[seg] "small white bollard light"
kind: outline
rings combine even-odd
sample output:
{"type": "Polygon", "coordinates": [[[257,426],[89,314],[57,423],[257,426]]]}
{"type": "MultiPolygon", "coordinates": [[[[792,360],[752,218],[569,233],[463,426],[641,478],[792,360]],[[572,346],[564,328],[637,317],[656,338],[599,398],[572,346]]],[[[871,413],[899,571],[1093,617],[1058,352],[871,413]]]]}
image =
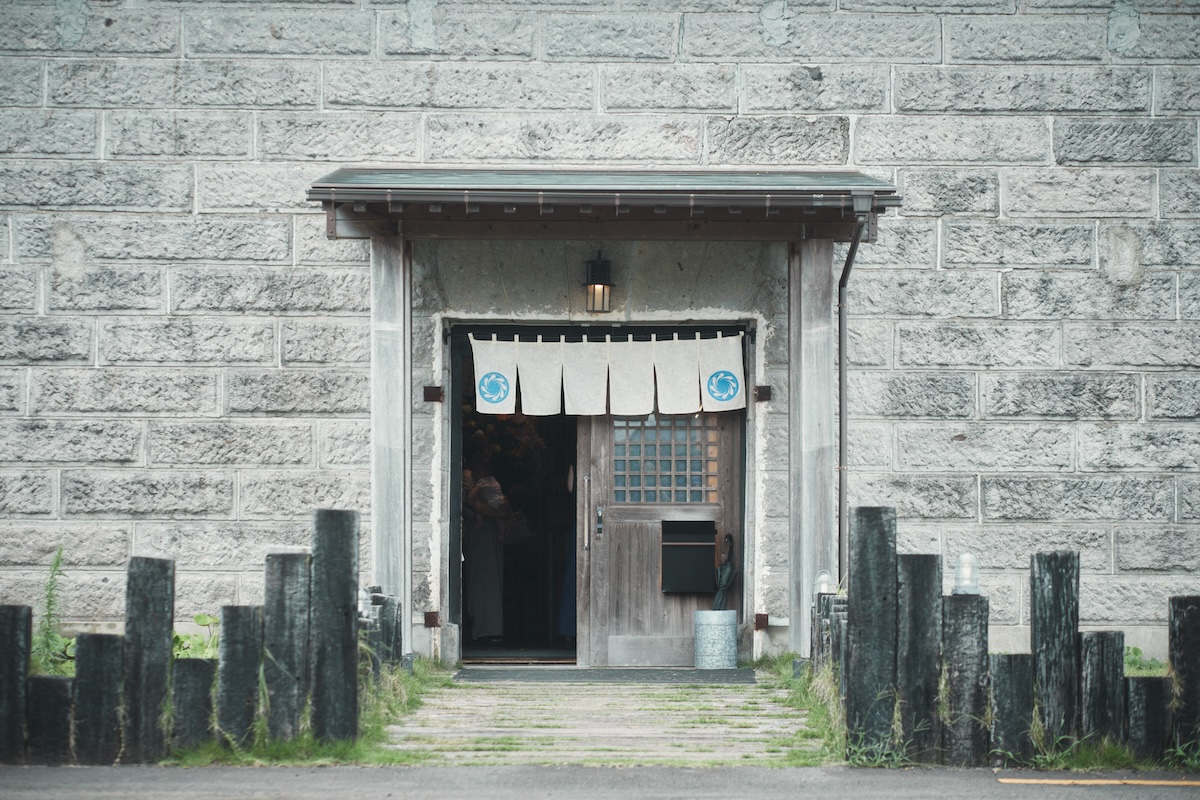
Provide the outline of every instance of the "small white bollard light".
{"type": "Polygon", "coordinates": [[[831,573],[827,571],[823,570],[816,575],[815,580],[815,594],[833,594],[836,589],[831,573]]]}
{"type": "Polygon", "coordinates": [[[979,569],[978,560],[971,552],[963,552],[958,558],[955,570],[954,584],[952,594],[957,595],[976,595],[980,594],[979,583],[979,569]]]}

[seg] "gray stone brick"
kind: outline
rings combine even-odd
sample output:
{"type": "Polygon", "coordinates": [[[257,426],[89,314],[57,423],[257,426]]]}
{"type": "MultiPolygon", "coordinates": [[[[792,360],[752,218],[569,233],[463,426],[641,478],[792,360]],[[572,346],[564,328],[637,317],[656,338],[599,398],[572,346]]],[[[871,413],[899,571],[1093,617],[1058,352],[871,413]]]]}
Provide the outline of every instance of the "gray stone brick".
{"type": "Polygon", "coordinates": [[[1165,326],[1153,327],[1149,326],[1065,324],[1063,328],[1063,347],[1065,363],[1071,366],[1098,367],[1200,367],[1200,328],[1165,326]]]}
{"type": "Polygon", "coordinates": [[[251,151],[251,115],[247,112],[233,112],[116,111],[108,113],[105,151],[109,157],[160,156],[195,158],[247,158],[251,151]]]}
{"type": "MultiPolygon", "coordinates": [[[[854,263],[854,268],[880,266],[892,269],[931,270],[937,267],[937,227],[934,221],[887,218],[880,223],[877,240],[860,247],[854,263]]],[[[845,242],[834,245],[834,262],[843,265],[849,246],[845,242]]],[[[856,274],[852,281],[858,280],[856,274]]]]}
{"type": "Polygon", "coordinates": [[[674,58],[679,38],[676,15],[660,14],[593,14],[576,14],[546,15],[541,17],[541,38],[543,57],[549,60],[589,61],[653,60],[666,61],[674,58]]]}
{"type": "Polygon", "coordinates": [[[63,513],[67,516],[124,516],[174,519],[179,518],[228,516],[234,511],[234,481],[231,473],[212,471],[146,470],[69,470],[63,472],[61,478],[61,500],[63,513]]]}
{"type": "Polygon", "coordinates": [[[945,547],[946,567],[952,576],[954,563],[960,553],[969,552],[975,555],[983,569],[1029,570],[1032,556],[1037,553],[1058,550],[1073,550],[1079,552],[1081,566],[1084,571],[1110,573],[1113,567],[1113,552],[1112,533],[1107,527],[1091,526],[1063,527],[1012,525],[969,525],[947,528],[945,532],[945,547]]]}
{"type": "Polygon", "coordinates": [[[331,240],[326,236],[325,220],[323,216],[305,215],[295,219],[297,262],[302,265],[355,264],[365,265],[369,263],[370,255],[370,242],[363,240],[353,240],[349,239],[331,240]]]}
{"type": "Polygon", "coordinates": [[[1166,625],[1168,605],[1165,599],[1170,596],[1194,594],[1196,589],[1196,576],[1179,576],[1175,577],[1140,575],[1135,577],[1102,577],[1081,581],[1080,594],[1080,622],[1086,624],[1112,624],[1114,620],[1126,625],[1145,624],[1166,625]]]}
{"type": "Polygon", "coordinates": [[[1054,150],[1056,162],[1060,164],[1115,164],[1176,166],[1196,164],[1197,123],[1188,120],[1113,119],[1065,119],[1054,122],[1054,150]]]}
{"type": "Polygon", "coordinates": [[[883,112],[888,110],[890,74],[886,66],[858,65],[780,66],[764,65],[741,67],[743,107],[746,112],[777,112],[814,113],[835,111],[848,112],[883,112]]]}
{"type": "Polygon", "coordinates": [[[1175,62],[1200,60],[1200,19],[1192,9],[1192,13],[1177,13],[1158,15],[1142,14],[1138,20],[1139,35],[1126,39],[1123,46],[1116,49],[1115,55],[1138,61],[1166,61],[1175,62]]]}
{"type": "Polygon", "coordinates": [[[398,64],[333,64],[325,68],[325,99],[328,106],[428,109],[437,108],[471,108],[513,110],[570,109],[592,110],[595,92],[595,68],[576,65],[521,64],[508,63],[468,64],[414,62],[398,64]]]}
{"type": "Polygon", "coordinates": [[[0,62],[0,107],[31,106],[38,106],[42,104],[43,88],[43,64],[37,60],[24,60],[9,57],[0,62]]]}
{"type": "Polygon", "coordinates": [[[226,401],[229,412],[233,414],[328,414],[363,415],[369,413],[370,399],[369,374],[362,371],[340,370],[298,370],[232,371],[226,375],[226,401]]]}
{"type": "Polygon", "coordinates": [[[320,461],[322,465],[369,467],[371,458],[371,424],[368,420],[364,422],[350,421],[329,421],[321,423],[319,440],[320,444],[320,461]]]}
{"type": "Polygon", "coordinates": [[[706,125],[711,162],[725,164],[845,164],[849,149],[849,120],[845,117],[710,117],[706,125]]]}
{"type": "Polygon", "coordinates": [[[975,381],[970,374],[947,373],[864,372],[854,371],[849,373],[847,382],[849,413],[856,418],[863,416],[884,417],[917,417],[958,418],[975,416],[975,381]]]}
{"type": "Polygon", "coordinates": [[[1200,376],[1170,375],[1151,375],[1146,377],[1146,395],[1147,417],[1153,419],[1200,420],[1200,376]]]}
{"type": "Polygon", "coordinates": [[[892,449],[891,424],[863,422],[856,419],[851,425],[848,434],[848,443],[847,454],[849,467],[856,472],[885,471],[892,469],[892,449]]]}
{"type": "Polygon", "coordinates": [[[580,114],[556,116],[532,115],[495,116],[444,114],[429,116],[426,123],[427,160],[438,162],[508,161],[535,162],[615,162],[699,163],[702,146],[701,126],[695,119],[675,118],[607,117],[580,114]]]}
{"type": "Polygon", "coordinates": [[[23,413],[25,402],[25,388],[24,371],[13,369],[0,369],[0,413],[23,413]]]}
{"type": "Polygon", "coordinates": [[[310,424],[277,424],[221,421],[215,422],[151,423],[148,432],[149,463],[156,466],[169,465],[294,465],[311,466],[313,459],[313,432],[310,424]]]}
{"type": "Polygon", "coordinates": [[[93,346],[93,325],[90,321],[76,320],[54,320],[42,318],[22,318],[10,319],[0,318],[0,363],[14,364],[47,363],[86,363],[91,361],[93,346]]]}
{"type": "MultiPolygon", "coordinates": [[[[0,470],[0,516],[9,517],[48,515],[53,511],[55,478],[51,473],[41,472],[0,470]]],[[[29,602],[27,598],[20,602],[29,602]]]]}
{"type": "Polygon", "coordinates": [[[1044,417],[1070,419],[1136,419],[1140,412],[1140,380],[1135,374],[1071,373],[993,374],[981,376],[983,416],[1004,418],[1021,417],[1044,417]]]}
{"type": "Polygon", "coordinates": [[[904,112],[1120,112],[1149,111],[1151,103],[1151,70],[1144,68],[1009,66],[991,67],[898,67],[896,73],[896,108],[904,112]]]}
{"type": "Polygon", "coordinates": [[[941,21],[933,16],[854,15],[844,14],[817,15],[799,14],[764,25],[756,8],[754,13],[688,15],[684,19],[682,53],[687,60],[714,60],[727,63],[732,60],[858,62],[876,59],[896,63],[933,63],[941,60],[941,21]]]}
{"type": "Polygon", "coordinates": [[[947,267],[1089,267],[1094,265],[1094,230],[1092,224],[1032,221],[1028,222],[1006,222],[950,220],[943,223],[943,265],[947,267]]]}
{"type": "Polygon", "coordinates": [[[1172,275],[1154,274],[1145,275],[1137,284],[1122,285],[1093,274],[1051,273],[1028,272],[1003,275],[1002,297],[1005,317],[1013,319],[1097,319],[1126,320],[1175,319],[1175,279],[1172,275]]]}
{"type": "Polygon", "coordinates": [[[142,424],[134,421],[76,421],[18,420],[0,419],[0,462],[19,463],[100,463],[131,464],[140,461],[142,454],[142,424]]]}
{"type": "Polygon", "coordinates": [[[118,108],[145,107],[198,107],[315,108],[317,104],[318,65],[286,62],[202,60],[177,61],[80,60],[50,63],[47,76],[49,105],[118,108]]]}
{"type": "Polygon", "coordinates": [[[1005,184],[1005,213],[1011,216],[1070,216],[1107,217],[1154,216],[1156,179],[1154,172],[1143,170],[1099,170],[1021,169],[1003,172],[1005,184]]]}
{"type": "Polygon", "coordinates": [[[285,364],[365,364],[370,362],[371,355],[369,323],[365,320],[287,320],[282,323],[282,359],[285,364]]]}
{"type": "Polygon", "coordinates": [[[235,216],[229,215],[161,216],[111,214],[91,216],[76,215],[56,218],[46,215],[17,218],[15,228],[16,251],[19,259],[39,260],[51,257],[53,240],[60,235],[74,236],[81,241],[89,261],[102,260],[126,261],[141,260],[268,261],[290,261],[291,220],[275,216],[235,216]]]}
{"type": "Polygon", "coordinates": [[[167,364],[172,363],[209,363],[221,365],[243,363],[270,362],[275,358],[274,324],[269,321],[226,319],[128,319],[101,322],[99,353],[103,364],[125,363],[167,364]]]}
{"type": "Polygon", "coordinates": [[[1200,320],[1200,275],[1188,273],[1181,273],[1179,280],[1180,317],[1184,320],[1200,320]]]}
{"type": "Polygon", "coordinates": [[[1159,174],[1160,214],[1164,217],[1200,217],[1200,171],[1190,169],[1188,170],[1161,170],[1159,174]]]}
{"type": "Polygon", "coordinates": [[[176,561],[177,570],[244,570],[250,567],[261,567],[271,546],[308,546],[312,537],[307,523],[219,522],[140,522],[135,524],[133,550],[136,555],[157,558],[168,558],[176,561]]]}
{"type": "Polygon", "coordinates": [[[1122,239],[1130,234],[1136,237],[1136,249],[1137,263],[1142,267],[1165,268],[1191,268],[1200,267],[1200,221],[1174,221],[1142,222],[1132,221],[1126,222],[1102,224],[1100,241],[1102,260],[1106,258],[1115,247],[1128,247],[1122,239]],[[1119,241],[1112,241],[1111,231],[1118,232],[1119,241]]]}
{"type": "Polygon", "coordinates": [[[865,505],[869,506],[890,505],[896,508],[898,517],[910,519],[960,519],[975,520],[977,516],[978,494],[976,480],[973,476],[951,475],[920,475],[853,473],[849,476],[850,507],[865,505]]]}
{"type": "Polygon", "coordinates": [[[917,272],[900,270],[861,271],[849,284],[848,312],[855,315],[903,317],[995,317],[999,310],[997,280],[993,274],[977,272],[917,272]]]}
{"type": "Polygon", "coordinates": [[[49,567],[57,548],[62,547],[62,563],[69,567],[125,567],[130,554],[130,533],[128,525],[103,522],[28,522],[0,523],[0,567],[49,567]]]}
{"type": "Polygon", "coordinates": [[[214,415],[218,412],[217,397],[217,373],[204,371],[133,369],[59,369],[35,370],[32,375],[30,394],[31,413],[39,415],[70,414],[155,414],[172,415],[191,414],[214,415]]]}
{"type": "Polygon", "coordinates": [[[203,613],[214,615],[214,611],[226,605],[246,604],[238,594],[239,577],[232,575],[223,575],[200,572],[178,571],[176,579],[175,617],[177,621],[191,622],[196,614],[203,613]]]}
{"type": "Polygon", "coordinates": [[[900,469],[978,471],[1065,471],[1073,468],[1073,431],[1070,425],[1020,425],[1005,423],[944,423],[932,424],[902,423],[897,425],[897,461],[900,469]]]}
{"type": "Polygon", "coordinates": [[[847,353],[849,364],[860,367],[867,366],[890,366],[892,362],[892,350],[893,336],[891,323],[884,321],[853,319],[847,323],[848,340],[847,353]]]}
{"type": "Polygon", "coordinates": [[[1117,549],[1117,566],[1119,571],[1132,570],[1162,572],[1200,572],[1200,531],[1194,527],[1188,528],[1126,528],[1118,527],[1116,531],[1117,549]]]}
{"type": "Polygon", "coordinates": [[[57,54],[71,52],[118,54],[164,54],[178,52],[178,15],[169,11],[152,11],[142,8],[134,9],[104,8],[93,14],[79,8],[69,9],[24,8],[8,11],[3,32],[0,36],[0,51],[57,54]]]}
{"type": "Polygon", "coordinates": [[[1104,17],[1094,16],[1046,17],[1019,15],[1020,16],[947,18],[944,23],[946,60],[952,62],[1094,62],[1107,60],[1108,23],[1104,17]]]}
{"type": "Polygon", "coordinates": [[[1193,477],[1178,477],[1179,512],[1178,519],[1182,521],[1200,521],[1200,479],[1193,477]]]}
{"type": "Polygon", "coordinates": [[[1093,471],[1136,470],[1175,471],[1200,469],[1200,431],[1169,424],[1124,424],[1102,423],[1098,424],[1080,424],[1078,431],[1080,468],[1093,471]]]}
{"type": "Polygon", "coordinates": [[[305,113],[293,114],[269,113],[260,115],[258,121],[258,154],[261,159],[301,159],[346,161],[380,159],[395,161],[415,161],[419,154],[420,117],[416,114],[374,112],[370,113],[305,113]]]}
{"type": "Polygon", "coordinates": [[[6,187],[3,203],[7,206],[27,206],[52,209],[137,210],[188,212],[192,209],[192,168],[184,165],[165,165],[102,163],[58,163],[45,161],[0,163],[0,183],[6,187]]]}
{"type": "Polygon", "coordinates": [[[49,311],[107,311],[130,310],[162,310],[164,306],[162,270],[156,267],[112,266],[100,268],[86,268],[80,271],[55,269],[50,272],[47,304],[49,311]]]}
{"type": "Polygon", "coordinates": [[[447,56],[469,58],[532,58],[536,25],[532,15],[508,12],[502,13],[464,13],[445,10],[445,3],[439,3],[428,18],[412,14],[411,10],[380,13],[380,48],[385,55],[447,56]]]}
{"type": "Polygon", "coordinates": [[[8,155],[40,156],[95,157],[99,154],[100,116],[97,112],[31,109],[0,109],[0,153],[8,155]]]}
{"type": "Polygon", "coordinates": [[[369,311],[370,280],[368,272],[359,268],[297,269],[266,267],[232,269],[180,268],[172,272],[172,312],[179,313],[236,312],[241,313],[353,313],[369,311]]]}
{"type": "Polygon", "coordinates": [[[929,323],[906,322],[898,324],[898,344],[897,363],[904,366],[930,367],[935,366],[960,367],[1039,367],[1050,368],[1059,366],[1059,338],[1057,326],[929,323]]]}
{"type": "Polygon", "coordinates": [[[1012,14],[1015,10],[1016,0],[928,0],[906,3],[902,0],[839,0],[837,9],[845,11],[868,11],[890,13],[930,12],[940,14],[963,14],[995,13],[1012,14]]]}
{"type": "Polygon", "coordinates": [[[200,211],[244,212],[316,210],[317,206],[305,199],[305,190],[317,176],[312,165],[278,164],[206,163],[197,166],[197,203],[200,211]]]}
{"type": "Polygon", "coordinates": [[[0,311],[13,311],[34,312],[37,296],[37,283],[35,271],[27,268],[0,267],[0,311]]]}
{"type": "Polygon", "coordinates": [[[889,116],[861,118],[855,126],[854,160],[861,164],[1040,164],[1048,162],[1051,155],[1050,132],[1045,120],[1034,118],[1008,118],[953,116],[889,116]]]}
{"type": "Polygon", "coordinates": [[[1200,67],[1186,67],[1182,66],[1168,67],[1157,68],[1155,88],[1155,109],[1157,113],[1169,115],[1180,113],[1193,113],[1200,112],[1200,67]]]}
{"type": "MultiPolygon", "coordinates": [[[[68,632],[72,621],[119,623],[123,619],[125,573],[119,570],[87,571],[72,569],[63,574],[60,584],[62,591],[62,612],[68,632]]],[[[36,572],[6,571],[0,585],[0,602],[27,604],[41,593],[45,580],[45,571],[40,569],[36,572]]]]}
{"type": "Polygon", "coordinates": [[[324,508],[355,510],[365,514],[370,512],[370,473],[365,471],[337,470],[315,471],[289,470],[285,471],[255,471],[242,473],[239,498],[242,514],[247,517],[286,519],[307,519],[313,509],[324,508]]]}
{"type": "Polygon", "coordinates": [[[934,215],[938,216],[971,215],[998,216],[1000,189],[998,173],[993,170],[956,170],[932,169],[928,170],[905,170],[902,175],[902,190],[903,202],[901,213],[905,215],[934,215]]]}
{"type": "Polygon", "coordinates": [[[1169,478],[1098,476],[1080,477],[984,477],[982,481],[984,518],[1002,520],[1056,520],[1066,522],[1155,520],[1168,521],[1173,517],[1174,499],[1174,484],[1169,478]]]}
{"type": "Polygon", "coordinates": [[[361,13],[358,9],[326,11],[304,11],[293,9],[273,9],[265,11],[240,11],[229,9],[215,9],[211,11],[186,12],[182,18],[187,55],[274,55],[363,56],[370,55],[373,49],[375,20],[373,15],[361,13]]]}
{"type": "Polygon", "coordinates": [[[603,74],[603,107],[610,110],[726,111],[737,110],[737,69],[731,65],[704,65],[672,64],[668,65],[614,65],[605,68],[603,74]]]}

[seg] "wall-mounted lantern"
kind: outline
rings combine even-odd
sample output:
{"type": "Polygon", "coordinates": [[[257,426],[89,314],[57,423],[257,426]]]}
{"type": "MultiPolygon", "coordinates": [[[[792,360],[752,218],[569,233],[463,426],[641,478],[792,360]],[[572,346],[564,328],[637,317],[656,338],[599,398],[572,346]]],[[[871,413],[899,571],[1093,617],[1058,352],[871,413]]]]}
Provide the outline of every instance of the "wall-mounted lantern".
{"type": "Polygon", "coordinates": [[[955,570],[954,583],[952,594],[957,595],[976,595],[980,594],[979,579],[979,567],[977,558],[971,552],[963,552],[958,558],[955,570]]]}
{"type": "Polygon", "coordinates": [[[586,262],[586,281],[584,285],[586,290],[586,311],[591,312],[608,312],[610,308],[610,291],[612,286],[611,271],[611,262],[602,259],[602,254],[598,251],[597,260],[590,260],[586,262]]]}
{"type": "Polygon", "coordinates": [[[836,592],[836,586],[829,571],[823,570],[815,576],[815,589],[814,594],[832,594],[836,592]]]}

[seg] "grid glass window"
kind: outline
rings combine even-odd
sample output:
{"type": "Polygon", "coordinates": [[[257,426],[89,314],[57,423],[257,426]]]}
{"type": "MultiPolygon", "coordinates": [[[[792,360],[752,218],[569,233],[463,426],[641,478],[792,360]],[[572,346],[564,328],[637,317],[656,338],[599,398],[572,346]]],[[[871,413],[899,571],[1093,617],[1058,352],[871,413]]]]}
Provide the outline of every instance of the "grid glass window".
{"type": "Polygon", "coordinates": [[[718,503],[719,432],[716,414],[615,418],[613,424],[613,447],[614,503],[718,503]]]}

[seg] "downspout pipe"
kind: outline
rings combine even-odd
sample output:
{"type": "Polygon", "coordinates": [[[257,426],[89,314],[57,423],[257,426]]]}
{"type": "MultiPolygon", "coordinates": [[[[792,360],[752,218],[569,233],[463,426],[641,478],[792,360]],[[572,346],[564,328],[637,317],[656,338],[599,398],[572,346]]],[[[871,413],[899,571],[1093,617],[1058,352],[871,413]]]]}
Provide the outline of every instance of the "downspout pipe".
{"type": "Polygon", "coordinates": [[[847,344],[847,287],[855,258],[868,224],[870,197],[862,198],[855,196],[856,227],[838,284],[838,406],[839,410],[838,487],[838,576],[840,585],[845,586],[848,567],[848,437],[847,344]]]}

